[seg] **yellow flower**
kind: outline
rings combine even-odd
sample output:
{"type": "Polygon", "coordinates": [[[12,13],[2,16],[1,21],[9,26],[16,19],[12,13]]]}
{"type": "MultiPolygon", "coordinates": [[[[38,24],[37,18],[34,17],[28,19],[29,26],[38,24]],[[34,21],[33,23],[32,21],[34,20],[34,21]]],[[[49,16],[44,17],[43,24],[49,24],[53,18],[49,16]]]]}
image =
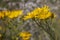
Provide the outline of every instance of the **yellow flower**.
{"type": "Polygon", "coordinates": [[[8,15],[9,18],[13,18],[17,17],[22,14],[22,10],[12,10],[14,11],[10,11],[10,15],[8,15]]]}
{"type": "Polygon", "coordinates": [[[4,15],[1,11],[0,13],[0,19],[5,17],[4,16],[4,15]]]}
{"type": "Polygon", "coordinates": [[[46,19],[50,17],[51,17],[52,14],[49,12],[46,14],[42,14],[37,16],[38,19],[46,19]]]}
{"type": "Polygon", "coordinates": [[[21,16],[23,11],[21,10],[11,10],[13,11],[7,10],[3,10],[5,11],[0,11],[0,18],[4,18],[5,16],[9,18],[14,18],[19,16],[20,14],[21,16]]]}
{"type": "Polygon", "coordinates": [[[31,12],[26,14],[28,15],[26,16],[22,19],[26,20],[34,18],[42,19],[46,19],[51,17],[52,13],[52,11],[51,13],[49,7],[45,5],[45,6],[41,8],[37,8],[31,12]]]}
{"type": "Polygon", "coordinates": [[[3,11],[5,16],[7,16],[11,14],[9,10],[4,10],[6,11],[3,11]]]}
{"type": "Polygon", "coordinates": [[[31,35],[30,32],[22,32],[19,34],[20,38],[21,36],[23,40],[27,40],[30,39],[31,35]]]}
{"type": "Polygon", "coordinates": [[[37,17],[35,16],[37,15],[39,15],[37,14],[41,12],[41,8],[37,8],[31,12],[27,13],[27,16],[26,16],[22,19],[27,20],[33,18],[37,17]]]}

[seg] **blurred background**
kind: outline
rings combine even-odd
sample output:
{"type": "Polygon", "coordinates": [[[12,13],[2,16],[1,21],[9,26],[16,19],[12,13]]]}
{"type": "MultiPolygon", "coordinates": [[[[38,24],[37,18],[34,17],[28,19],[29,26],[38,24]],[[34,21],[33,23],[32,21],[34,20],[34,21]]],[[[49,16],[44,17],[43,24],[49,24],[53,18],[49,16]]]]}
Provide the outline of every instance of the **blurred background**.
{"type": "Polygon", "coordinates": [[[32,10],[37,7],[43,7],[41,6],[46,5],[50,7],[52,11],[59,14],[60,6],[60,0],[0,0],[0,10],[4,10],[13,9],[20,9],[25,10],[24,13],[27,12],[31,11],[32,10]]]}
{"type": "MultiPolygon", "coordinates": [[[[55,20],[53,25],[57,32],[57,33],[59,36],[58,40],[59,40],[60,37],[59,33],[60,33],[60,0],[0,0],[0,10],[23,10],[23,13],[25,14],[35,9],[35,8],[41,7],[45,5],[49,6],[52,12],[55,13],[57,15],[57,18],[55,20]]],[[[33,26],[37,26],[37,25],[35,25],[32,21],[21,22],[21,21],[19,21],[20,20],[19,18],[17,19],[18,21],[12,21],[12,24],[14,22],[14,25],[18,24],[18,26],[17,29],[19,29],[19,31],[21,31],[20,29],[22,29],[22,31],[28,31],[31,32],[34,35],[32,36],[31,40],[36,40],[39,39],[39,40],[50,40],[48,36],[46,36],[46,34],[43,31],[41,31],[41,29],[39,31],[37,27],[33,27],[33,26]],[[41,37],[39,35],[41,34],[42,35],[41,37]],[[24,28],[23,30],[22,28],[24,28]],[[28,27],[28,26],[30,26],[28,27]],[[19,23],[20,22],[20,23],[19,23]],[[20,25],[19,25],[20,24],[20,25]],[[39,37],[38,36],[39,36],[39,37]]],[[[0,24],[1,26],[6,25],[6,23],[5,24],[3,24],[4,22],[2,22],[2,20],[0,20],[0,24]]],[[[7,37],[5,36],[6,38],[3,39],[3,40],[12,40],[8,38],[8,36],[7,37]]],[[[6,31],[6,35],[9,33],[9,31],[6,31]]],[[[13,35],[13,34],[17,34],[13,32],[13,34],[12,34],[13,35]]],[[[10,29],[7,29],[7,30],[10,30],[10,29]]],[[[15,19],[16,20],[16,19],[15,19]]],[[[6,21],[7,22],[7,21],[6,21]]],[[[4,31],[3,31],[4,32],[4,31]]],[[[1,32],[2,33],[2,32],[1,32]]]]}

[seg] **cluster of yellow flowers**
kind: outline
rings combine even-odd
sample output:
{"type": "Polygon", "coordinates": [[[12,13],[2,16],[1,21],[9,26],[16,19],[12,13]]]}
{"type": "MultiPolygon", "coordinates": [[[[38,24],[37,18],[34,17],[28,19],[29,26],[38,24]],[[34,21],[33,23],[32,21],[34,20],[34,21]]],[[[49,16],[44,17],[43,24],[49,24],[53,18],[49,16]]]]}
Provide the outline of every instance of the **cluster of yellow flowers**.
{"type": "Polygon", "coordinates": [[[5,16],[9,18],[13,18],[17,17],[22,14],[23,11],[21,10],[16,10],[8,11],[10,10],[6,10],[4,11],[0,11],[0,18],[4,18],[5,16]]]}
{"type": "Polygon", "coordinates": [[[27,20],[33,18],[44,19],[46,19],[52,16],[52,11],[51,13],[49,7],[45,5],[45,6],[41,8],[37,8],[31,12],[26,14],[28,15],[23,18],[25,20],[27,20]]]}
{"type": "Polygon", "coordinates": [[[30,32],[22,32],[19,34],[20,38],[21,36],[23,40],[29,40],[32,35],[31,36],[30,32]]]}

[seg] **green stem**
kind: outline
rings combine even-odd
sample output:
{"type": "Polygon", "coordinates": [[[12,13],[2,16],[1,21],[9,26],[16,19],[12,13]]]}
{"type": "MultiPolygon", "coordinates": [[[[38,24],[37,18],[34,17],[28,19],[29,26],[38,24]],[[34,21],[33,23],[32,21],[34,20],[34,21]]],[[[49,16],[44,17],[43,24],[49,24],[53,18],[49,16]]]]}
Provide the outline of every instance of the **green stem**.
{"type": "Polygon", "coordinates": [[[34,20],[39,27],[40,27],[49,34],[52,39],[55,40],[55,33],[53,29],[52,31],[52,28],[47,25],[46,27],[42,26],[43,25],[39,22],[38,24],[36,21],[37,20],[34,20]]]}

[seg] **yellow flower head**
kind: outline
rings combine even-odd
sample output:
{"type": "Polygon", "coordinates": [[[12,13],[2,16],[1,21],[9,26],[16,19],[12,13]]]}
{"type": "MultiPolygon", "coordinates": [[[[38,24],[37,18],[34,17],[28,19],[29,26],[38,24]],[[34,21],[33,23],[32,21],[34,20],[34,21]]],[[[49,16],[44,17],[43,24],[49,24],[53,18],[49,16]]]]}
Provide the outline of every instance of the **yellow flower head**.
{"type": "Polygon", "coordinates": [[[27,13],[27,16],[26,16],[22,19],[27,20],[33,18],[37,17],[35,16],[37,15],[39,15],[37,14],[41,12],[41,8],[36,8],[36,9],[29,13],[27,13]]]}
{"type": "Polygon", "coordinates": [[[19,34],[20,38],[21,36],[23,40],[27,40],[30,39],[31,35],[30,32],[22,32],[19,34]]]}
{"type": "Polygon", "coordinates": [[[33,18],[44,19],[50,18],[52,14],[52,11],[51,13],[49,7],[45,5],[45,6],[41,8],[37,8],[31,12],[26,14],[28,15],[24,17],[24,20],[32,19],[33,18]]]}
{"type": "Polygon", "coordinates": [[[10,15],[8,15],[9,18],[13,18],[17,17],[22,14],[23,11],[21,10],[12,10],[14,11],[10,11],[10,15]]]}
{"type": "Polygon", "coordinates": [[[4,14],[0,11],[0,19],[3,18],[4,18],[4,14]]]}
{"type": "Polygon", "coordinates": [[[19,16],[20,14],[21,16],[23,11],[21,10],[11,10],[13,11],[7,10],[3,10],[5,11],[0,11],[0,18],[4,18],[5,16],[9,18],[14,18],[19,16]]]}
{"type": "Polygon", "coordinates": [[[4,16],[8,16],[10,13],[10,11],[9,10],[5,10],[1,12],[4,13],[4,16]]]}

